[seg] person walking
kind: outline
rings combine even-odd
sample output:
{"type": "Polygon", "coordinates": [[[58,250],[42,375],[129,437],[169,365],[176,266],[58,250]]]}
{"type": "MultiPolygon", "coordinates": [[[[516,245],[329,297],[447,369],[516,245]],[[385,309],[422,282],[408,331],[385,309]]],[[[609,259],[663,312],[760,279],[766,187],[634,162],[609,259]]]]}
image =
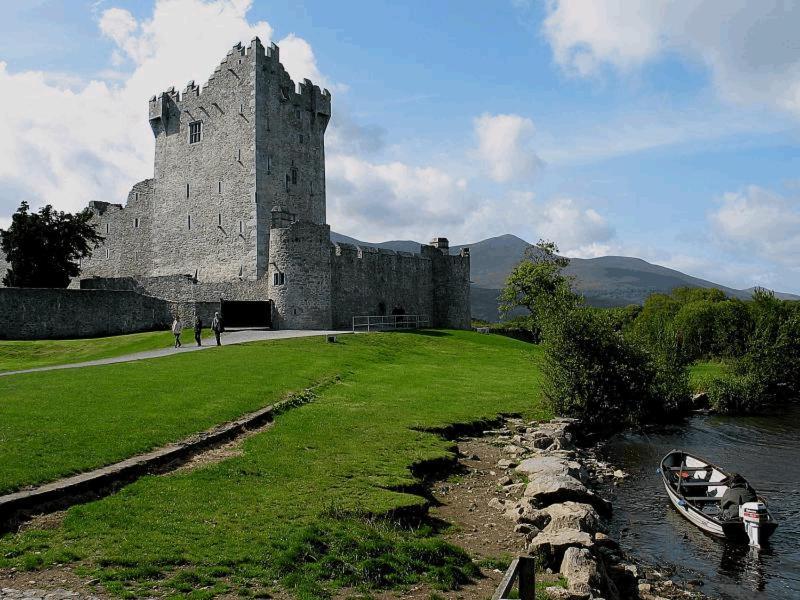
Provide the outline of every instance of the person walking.
{"type": "Polygon", "coordinates": [[[201,342],[202,328],[203,325],[202,320],[198,315],[195,320],[194,327],[194,336],[198,347],[202,346],[201,342]]]}
{"type": "Polygon", "coordinates": [[[214,317],[212,321],[211,328],[214,333],[216,341],[217,346],[221,346],[220,335],[224,330],[222,322],[218,312],[215,312],[214,317]]]}
{"type": "Polygon", "coordinates": [[[175,342],[174,347],[179,349],[182,345],[180,339],[182,331],[182,324],[176,315],[174,319],[172,326],[172,332],[175,337],[175,342]]]}

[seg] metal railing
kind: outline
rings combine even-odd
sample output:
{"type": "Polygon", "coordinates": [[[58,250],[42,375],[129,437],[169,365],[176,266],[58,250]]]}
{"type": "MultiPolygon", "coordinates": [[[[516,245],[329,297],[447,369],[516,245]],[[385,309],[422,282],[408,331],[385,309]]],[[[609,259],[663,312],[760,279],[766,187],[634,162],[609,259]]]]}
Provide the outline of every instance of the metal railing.
{"type": "Polygon", "coordinates": [[[407,329],[417,329],[431,326],[428,317],[423,315],[363,315],[352,317],[352,329],[354,332],[359,331],[377,331],[407,329]]]}
{"type": "Polygon", "coordinates": [[[518,598],[522,600],[535,600],[536,593],[535,588],[535,558],[528,556],[520,556],[514,559],[504,575],[491,600],[504,600],[509,598],[516,582],[518,585],[518,598]]]}

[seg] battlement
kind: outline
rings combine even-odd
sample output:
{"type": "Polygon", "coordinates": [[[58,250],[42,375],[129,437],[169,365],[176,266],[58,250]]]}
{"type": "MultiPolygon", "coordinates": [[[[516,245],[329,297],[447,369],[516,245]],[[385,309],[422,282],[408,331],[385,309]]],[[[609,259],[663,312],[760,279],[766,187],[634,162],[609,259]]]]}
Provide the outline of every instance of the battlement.
{"type": "Polygon", "coordinates": [[[358,258],[362,258],[366,255],[386,256],[396,256],[404,258],[413,258],[423,260],[431,260],[423,254],[404,251],[398,251],[366,245],[355,245],[344,242],[331,242],[335,256],[345,256],[350,255],[358,258]]]}
{"type": "Polygon", "coordinates": [[[98,215],[102,215],[111,210],[123,210],[122,205],[117,203],[112,203],[101,201],[90,201],[88,204],[89,209],[98,215]]]}
{"type": "Polygon", "coordinates": [[[280,48],[272,42],[267,49],[256,36],[247,47],[240,42],[233,46],[226,56],[216,67],[204,85],[200,86],[193,80],[188,82],[182,93],[178,92],[174,86],[159,94],[152,96],[149,101],[149,117],[152,125],[157,119],[165,119],[169,113],[170,103],[179,108],[187,99],[201,97],[225,72],[231,72],[237,77],[250,76],[249,68],[256,64],[265,71],[276,75],[280,81],[280,88],[287,101],[325,119],[325,127],[331,115],[331,93],[326,89],[322,89],[307,79],[296,85],[280,62],[280,48]],[[248,70],[242,69],[243,65],[247,66],[248,70]]]}

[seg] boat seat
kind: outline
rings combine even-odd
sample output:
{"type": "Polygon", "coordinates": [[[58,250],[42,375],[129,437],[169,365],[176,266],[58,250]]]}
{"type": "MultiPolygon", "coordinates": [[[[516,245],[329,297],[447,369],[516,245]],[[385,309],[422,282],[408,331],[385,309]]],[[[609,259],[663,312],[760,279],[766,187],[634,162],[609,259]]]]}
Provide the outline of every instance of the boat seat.
{"type": "Polygon", "coordinates": [[[712,482],[697,480],[689,480],[687,481],[682,481],[680,484],[681,487],[695,487],[704,486],[708,487],[715,486],[726,486],[729,484],[725,481],[712,482]]]}
{"type": "Polygon", "coordinates": [[[668,470],[673,471],[683,471],[690,472],[703,471],[707,471],[713,468],[709,466],[705,466],[703,467],[667,467],[668,470]]]}

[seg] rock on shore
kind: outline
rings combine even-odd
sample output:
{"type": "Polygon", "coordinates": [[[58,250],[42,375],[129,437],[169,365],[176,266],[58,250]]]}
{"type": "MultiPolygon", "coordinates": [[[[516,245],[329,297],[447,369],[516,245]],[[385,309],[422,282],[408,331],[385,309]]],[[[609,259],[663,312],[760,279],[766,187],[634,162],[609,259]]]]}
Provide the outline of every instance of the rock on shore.
{"type": "Polygon", "coordinates": [[[566,589],[558,587],[546,588],[550,597],[572,600],[604,599],[608,600],[682,598],[702,598],[702,594],[678,588],[669,578],[654,576],[625,558],[615,540],[608,536],[602,518],[611,515],[612,505],[592,489],[594,483],[605,481],[623,481],[628,474],[601,461],[589,450],[576,448],[574,443],[577,426],[576,420],[560,418],[544,423],[526,423],[520,419],[509,419],[504,428],[484,432],[491,444],[502,449],[503,458],[495,463],[504,497],[493,498],[488,503],[507,519],[515,532],[525,536],[525,546],[528,553],[538,558],[538,568],[560,573],[567,585],[566,589]]]}

